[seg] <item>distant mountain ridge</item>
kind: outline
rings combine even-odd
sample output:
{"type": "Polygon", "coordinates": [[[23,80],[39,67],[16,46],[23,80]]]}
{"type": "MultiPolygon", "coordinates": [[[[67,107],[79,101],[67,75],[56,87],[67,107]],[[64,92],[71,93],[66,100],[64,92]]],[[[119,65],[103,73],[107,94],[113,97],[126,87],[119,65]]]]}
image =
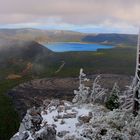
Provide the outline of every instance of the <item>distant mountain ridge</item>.
{"type": "Polygon", "coordinates": [[[125,45],[123,44],[130,45],[135,45],[137,42],[137,35],[125,34],[117,34],[113,33],[111,34],[104,34],[92,35],[88,35],[83,38],[82,41],[91,42],[106,44],[117,45],[115,44],[119,45],[123,45],[121,44],[125,45]]]}
{"type": "Polygon", "coordinates": [[[10,40],[22,40],[27,41],[46,42],[87,42],[101,44],[120,45],[136,45],[137,39],[137,35],[131,34],[117,34],[113,33],[107,34],[91,34],[76,32],[72,31],[58,30],[49,30],[31,29],[26,28],[24,29],[0,29],[0,47],[1,45],[1,40],[2,40],[6,39],[7,41],[10,40]]]}

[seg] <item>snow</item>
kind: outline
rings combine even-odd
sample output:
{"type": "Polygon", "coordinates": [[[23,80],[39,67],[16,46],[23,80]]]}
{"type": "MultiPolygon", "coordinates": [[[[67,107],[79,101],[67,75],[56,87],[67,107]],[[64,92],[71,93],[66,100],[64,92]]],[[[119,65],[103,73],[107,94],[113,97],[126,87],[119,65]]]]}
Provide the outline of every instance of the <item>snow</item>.
{"type": "MultiPolygon", "coordinates": [[[[63,117],[65,115],[63,114],[76,113],[76,117],[74,118],[65,118],[63,119],[65,123],[63,124],[61,124],[62,119],[58,119],[57,123],[56,120],[55,122],[53,118],[57,117],[58,116],[58,113],[57,108],[51,112],[48,112],[48,114],[44,115],[44,111],[43,113],[42,111],[43,123],[46,122],[51,125],[54,124],[56,125],[56,128],[57,132],[64,131],[66,130],[70,132],[71,133],[75,132],[76,130],[76,126],[75,126],[78,122],[78,116],[87,115],[88,115],[88,113],[93,109],[89,108],[88,107],[87,105],[83,105],[81,106],[77,106],[73,107],[65,112],[66,111],[64,111],[60,113],[59,114],[59,115],[63,117]]],[[[67,103],[65,105],[69,106],[71,105],[67,103]]],[[[55,108],[54,105],[53,108],[55,108]]]]}

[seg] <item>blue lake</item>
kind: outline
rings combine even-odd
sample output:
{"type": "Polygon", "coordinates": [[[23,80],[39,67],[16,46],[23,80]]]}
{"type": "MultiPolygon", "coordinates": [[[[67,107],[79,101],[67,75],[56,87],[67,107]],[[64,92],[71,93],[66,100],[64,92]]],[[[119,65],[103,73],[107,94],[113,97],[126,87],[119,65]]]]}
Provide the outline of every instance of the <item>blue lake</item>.
{"type": "Polygon", "coordinates": [[[48,44],[43,44],[43,45],[54,52],[62,52],[77,51],[97,51],[99,49],[109,49],[115,47],[113,46],[103,45],[95,44],[81,43],[46,43],[48,44]]]}

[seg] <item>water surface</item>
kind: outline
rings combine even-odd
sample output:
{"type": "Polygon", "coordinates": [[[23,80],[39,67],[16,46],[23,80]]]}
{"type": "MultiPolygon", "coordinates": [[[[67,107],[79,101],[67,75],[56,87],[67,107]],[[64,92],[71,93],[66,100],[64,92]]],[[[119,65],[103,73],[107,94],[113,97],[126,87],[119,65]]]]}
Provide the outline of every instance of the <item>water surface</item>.
{"type": "Polygon", "coordinates": [[[48,44],[43,44],[43,45],[54,52],[62,52],[77,51],[97,51],[97,49],[108,49],[113,48],[113,46],[105,45],[94,44],[84,43],[46,43],[48,44]]]}

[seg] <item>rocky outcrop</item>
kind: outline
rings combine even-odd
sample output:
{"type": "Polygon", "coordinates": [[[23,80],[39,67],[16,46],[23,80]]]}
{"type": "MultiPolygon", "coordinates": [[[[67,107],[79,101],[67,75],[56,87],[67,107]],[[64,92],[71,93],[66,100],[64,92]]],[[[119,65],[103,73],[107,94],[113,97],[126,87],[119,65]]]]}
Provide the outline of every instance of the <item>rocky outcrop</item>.
{"type": "Polygon", "coordinates": [[[73,104],[70,102],[62,100],[63,101],[55,100],[51,100],[53,101],[46,100],[44,105],[37,109],[38,108],[33,108],[27,111],[27,113],[21,124],[22,124],[20,127],[19,132],[12,137],[11,140],[105,140],[103,139],[111,140],[115,140],[119,139],[124,140],[139,140],[140,138],[140,112],[137,117],[133,116],[132,112],[131,112],[127,110],[115,109],[117,110],[110,111],[103,106],[98,104],[80,104],[82,105],[73,104]],[[70,113],[75,113],[75,117],[63,117],[67,114],[72,114],[70,113]],[[36,126],[32,121],[34,118],[34,116],[37,116],[34,121],[38,124],[36,126]],[[38,117],[38,112],[42,116],[38,117]],[[53,119],[57,117],[57,120],[53,119]],[[23,128],[24,125],[24,130],[23,128]],[[38,126],[40,127],[35,127],[38,126]]]}
{"type": "MultiPolygon", "coordinates": [[[[29,133],[31,138],[32,136],[32,139],[37,140],[56,140],[56,131],[54,126],[52,125],[44,125],[42,128],[41,126],[43,119],[41,115],[41,108],[38,108],[34,107],[30,109],[29,109],[26,114],[21,123],[19,129],[19,133],[12,137],[11,140],[27,140],[29,137],[29,133]]],[[[54,104],[54,101],[53,102],[54,104]]]]}

